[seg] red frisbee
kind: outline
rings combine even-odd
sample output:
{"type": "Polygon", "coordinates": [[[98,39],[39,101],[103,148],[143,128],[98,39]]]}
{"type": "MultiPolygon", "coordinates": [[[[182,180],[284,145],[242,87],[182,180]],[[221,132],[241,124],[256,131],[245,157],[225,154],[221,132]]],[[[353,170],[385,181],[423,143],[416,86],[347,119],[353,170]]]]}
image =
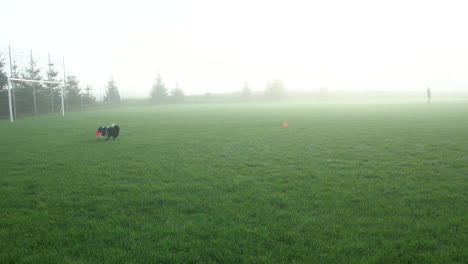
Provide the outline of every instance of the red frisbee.
{"type": "Polygon", "coordinates": [[[100,136],[101,134],[101,132],[97,131],[93,134],[95,134],[95,136],[100,136]]]}

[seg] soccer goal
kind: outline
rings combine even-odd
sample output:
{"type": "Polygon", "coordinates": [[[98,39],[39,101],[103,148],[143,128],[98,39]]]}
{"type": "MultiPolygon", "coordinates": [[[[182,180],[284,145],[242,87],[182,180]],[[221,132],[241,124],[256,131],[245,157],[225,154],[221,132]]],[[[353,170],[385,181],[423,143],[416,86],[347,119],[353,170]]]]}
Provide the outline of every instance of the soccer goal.
{"type": "MultiPolygon", "coordinates": [[[[12,82],[25,82],[32,83],[53,84],[60,84],[61,86],[61,112],[63,117],[65,113],[64,108],[64,95],[65,81],[54,81],[36,80],[22,79],[18,78],[8,77],[8,98],[9,104],[10,122],[13,123],[13,119],[12,98],[11,94],[12,88],[12,82]]],[[[35,104],[35,99],[34,102],[35,104]]]]}

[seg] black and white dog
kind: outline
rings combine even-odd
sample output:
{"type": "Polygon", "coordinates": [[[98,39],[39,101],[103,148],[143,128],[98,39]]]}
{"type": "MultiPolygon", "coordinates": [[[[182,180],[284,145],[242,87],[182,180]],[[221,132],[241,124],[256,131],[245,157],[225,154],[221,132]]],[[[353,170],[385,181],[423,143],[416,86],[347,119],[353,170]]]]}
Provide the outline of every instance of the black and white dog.
{"type": "Polygon", "coordinates": [[[96,132],[96,135],[106,137],[106,141],[107,140],[111,137],[113,138],[113,140],[118,137],[120,132],[120,128],[118,125],[114,124],[110,125],[112,126],[100,126],[96,132]]]}

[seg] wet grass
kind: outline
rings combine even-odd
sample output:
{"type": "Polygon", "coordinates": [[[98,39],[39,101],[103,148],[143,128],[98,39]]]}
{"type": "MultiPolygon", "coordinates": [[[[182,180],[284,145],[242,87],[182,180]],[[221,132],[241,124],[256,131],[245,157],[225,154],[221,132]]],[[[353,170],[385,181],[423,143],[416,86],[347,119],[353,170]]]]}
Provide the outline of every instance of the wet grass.
{"type": "Polygon", "coordinates": [[[468,229],[467,192],[468,180],[468,102],[437,104],[335,104],[177,105],[148,108],[131,108],[68,113],[65,118],[51,115],[17,120],[14,124],[0,122],[0,263],[468,263],[468,229]],[[119,139],[106,142],[92,135],[98,126],[118,123],[122,130],[119,139]],[[287,121],[289,128],[281,127],[287,121]]]}

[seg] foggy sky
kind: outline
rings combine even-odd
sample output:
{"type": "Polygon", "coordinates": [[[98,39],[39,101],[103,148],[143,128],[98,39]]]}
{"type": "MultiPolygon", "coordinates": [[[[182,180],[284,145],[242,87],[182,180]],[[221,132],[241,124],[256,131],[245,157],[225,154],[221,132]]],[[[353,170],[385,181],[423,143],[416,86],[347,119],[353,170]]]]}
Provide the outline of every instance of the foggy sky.
{"type": "MultiPolygon", "coordinates": [[[[67,73],[77,75],[82,85],[91,84],[96,95],[103,91],[109,77],[114,76],[123,98],[147,96],[158,71],[170,89],[177,83],[188,94],[214,93],[241,90],[245,80],[253,90],[263,90],[266,82],[274,78],[280,78],[290,90],[316,90],[325,85],[331,89],[423,89],[427,86],[440,90],[468,88],[468,37],[466,30],[468,23],[468,2],[448,0],[434,1],[380,1],[376,0],[338,1],[304,1],[238,0],[234,1],[210,0],[186,1],[181,0],[165,1],[90,1],[29,1],[15,0],[2,3],[2,28],[0,36],[0,52],[7,52],[10,44],[13,53],[28,56],[31,49],[37,58],[46,59],[49,52],[61,69],[61,56],[65,57],[67,73]]],[[[23,60],[17,57],[19,64],[23,60]]]]}

